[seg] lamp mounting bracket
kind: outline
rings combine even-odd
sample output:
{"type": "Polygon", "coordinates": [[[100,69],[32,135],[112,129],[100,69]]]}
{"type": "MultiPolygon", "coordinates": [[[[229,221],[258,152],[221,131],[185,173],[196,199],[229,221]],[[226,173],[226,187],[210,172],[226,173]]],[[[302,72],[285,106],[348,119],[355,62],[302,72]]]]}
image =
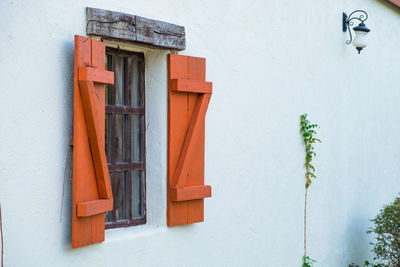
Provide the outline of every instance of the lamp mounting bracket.
{"type": "Polygon", "coordinates": [[[343,13],[342,28],[343,32],[347,32],[348,29],[349,31],[350,39],[346,41],[346,44],[350,44],[352,41],[352,34],[350,30],[350,26],[353,26],[354,23],[353,20],[357,20],[360,21],[360,24],[364,24],[364,22],[368,19],[368,15],[365,11],[361,10],[356,10],[349,14],[348,16],[344,11],[343,13]]]}

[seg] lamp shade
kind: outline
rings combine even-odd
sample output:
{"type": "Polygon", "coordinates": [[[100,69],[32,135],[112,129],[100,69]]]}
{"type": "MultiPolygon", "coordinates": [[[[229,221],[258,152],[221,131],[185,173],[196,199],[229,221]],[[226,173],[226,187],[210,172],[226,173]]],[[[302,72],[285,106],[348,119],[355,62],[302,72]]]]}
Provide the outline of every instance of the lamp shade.
{"type": "Polygon", "coordinates": [[[366,37],[370,29],[368,29],[364,23],[360,23],[359,26],[353,28],[353,29],[355,33],[355,37],[353,41],[353,45],[355,46],[358,51],[359,54],[361,50],[367,46],[366,37]]]}

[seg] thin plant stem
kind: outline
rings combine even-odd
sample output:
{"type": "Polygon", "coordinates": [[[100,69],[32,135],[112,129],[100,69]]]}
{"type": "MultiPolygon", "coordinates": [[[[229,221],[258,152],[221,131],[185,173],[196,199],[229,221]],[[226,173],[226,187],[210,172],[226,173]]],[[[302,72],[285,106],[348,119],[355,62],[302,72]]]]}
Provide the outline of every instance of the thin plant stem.
{"type": "Polygon", "coordinates": [[[307,200],[308,188],[305,189],[304,207],[304,257],[308,256],[307,255],[307,245],[306,241],[307,227],[307,200]]]}
{"type": "Polygon", "coordinates": [[[304,247],[303,266],[313,266],[314,260],[307,256],[307,206],[308,188],[312,182],[311,179],[316,177],[315,172],[315,168],[311,164],[313,157],[316,156],[313,145],[317,142],[320,142],[320,140],[314,136],[316,133],[315,128],[320,127],[316,124],[311,124],[309,120],[307,120],[307,114],[302,114],[300,117],[301,122],[300,123],[301,128],[300,129],[300,133],[302,134],[303,140],[305,147],[305,163],[304,165],[306,169],[305,178],[306,178],[304,198],[304,243],[304,247]]]}
{"type": "Polygon", "coordinates": [[[3,235],[2,220],[1,205],[0,203],[0,225],[1,241],[1,267],[4,267],[3,262],[4,251],[3,250],[3,235]]]}

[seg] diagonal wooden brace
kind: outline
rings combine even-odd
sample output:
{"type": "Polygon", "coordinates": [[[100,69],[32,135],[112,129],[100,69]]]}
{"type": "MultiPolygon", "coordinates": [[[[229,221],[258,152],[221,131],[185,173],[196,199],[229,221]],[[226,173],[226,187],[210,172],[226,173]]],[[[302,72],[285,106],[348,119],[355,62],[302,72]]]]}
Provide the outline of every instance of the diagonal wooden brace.
{"type": "Polygon", "coordinates": [[[201,94],[198,100],[189,125],[182,149],[173,177],[172,184],[172,188],[180,189],[184,187],[186,182],[187,175],[190,165],[190,160],[193,154],[195,142],[199,140],[200,136],[199,135],[200,131],[199,130],[201,121],[204,119],[207,109],[210,100],[211,94],[201,94]]]}
{"type": "Polygon", "coordinates": [[[85,201],[77,204],[77,216],[83,217],[90,216],[111,210],[113,207],[113,198],[107,162],[105,151],[101,141],[98,127],[95,122],[95,102],[96,100],[94,82],[99,83],[114,83],[114,77],[113,72],[100,70],[87,67],[79,67],[79,85],[87,128],[91,152],[95,171],[98,190],[99,200],[85,201]]]}

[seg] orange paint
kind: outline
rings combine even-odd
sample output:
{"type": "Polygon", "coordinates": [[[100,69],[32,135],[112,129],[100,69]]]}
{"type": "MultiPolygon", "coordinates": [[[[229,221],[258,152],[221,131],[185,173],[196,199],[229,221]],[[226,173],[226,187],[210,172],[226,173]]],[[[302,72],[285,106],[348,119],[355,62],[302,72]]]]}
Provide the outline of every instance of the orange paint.
{"type": "Polygon", "coordinates": [[[113,199],[104,147],[105,147],[104,133],[105,125],[105,92],[104,83],[114,82],[110,72],[105,72],[105,45],[101,42],[80,36],[75,36],[74,94],[73,172],[72,210],[72,247],[76,248],[104,241],[105,216],[104,212],[112,209],[113,199]]]}
{"type": "Polygon", "coordinates": [[[189,92],[200,93],[206,93],[211,94],[212,92],[212,83],[210,82],[199,81],[195,80],[179,79],[171,79],[169,82],[169,89],[173,91],[189,92]]]}
{"type": "Polygon", "coordinates": [[[96,69],[89,67],[79,67],[78,70],[79,80],[82,81],[80,80],[85,81],[84,80],[107,84],[114,84],[114,74],[113,72],[100,69],[96,69]]]}
{"type": "Polygon", "coordinates": [[[205,81],[205,59],[201,58],[170,54],[168,58],[168,82],[169,86],[168,103],[168,187],[167,222],[168,226],[182,225],[204,221],[204,197],[211,197],[211,186],[204,186],[204,149],[205,127],[205,116],[210,99],[212,90],[212,83],[205,81]]]}
{"type": "MultiPolygon", "coordinates": [[[[92,157],[96,175],[96,178],[99,196],[101,198],[108,199],[112,198],[112,192],[105,151],[104,147],[104,143],[101,139],[103,135],[100,132],[101,125],[96,121],[96,112],[98,103],[96,101],[96,92],[93,81],[79,80],[79,84],[86,123],[92,157]]],[[[102,123],[104,129],[104,120],[102,123]]]]}
{"type": "Polygon", "coordinates": [[[211,197],[211,186],[207,185],[203,186],[195,186],[185,187],[181,189],[173,188],[170,190],[171,198],[172,201],[182,201],[198,199],[206,198],[211,197]]]}
{"type": "Polygon", "coordinates": [[[91,216],[105,212],[113,209],[113,199],[98,199],[100,200],[84,201],[77,204],[77,216],[80,217],[86,217],[91,216]]]}

